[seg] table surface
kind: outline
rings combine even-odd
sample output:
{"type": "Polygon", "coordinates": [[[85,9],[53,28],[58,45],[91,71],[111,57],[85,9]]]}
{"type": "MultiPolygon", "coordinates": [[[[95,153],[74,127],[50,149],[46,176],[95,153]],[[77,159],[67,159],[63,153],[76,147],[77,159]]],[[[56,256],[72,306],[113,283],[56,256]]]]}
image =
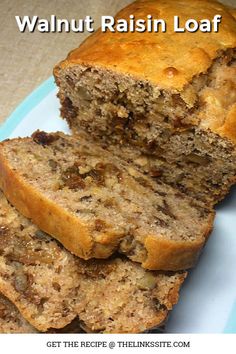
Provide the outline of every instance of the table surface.
{"type": "MultiPolygon", "coordinates": [[[[115,15],[117,11],[133,0],[51,0],[15,0],[11,1],[7,0],[0,0],[0,75],[1,79],[0,92],[0,123],[4,121],[22,100],[35,88],[52,74],[53,65],[65,57],[70,50],[78,46],[81,42],[88,34],[87,32],[82,34],[74,33],[40,33],[36,31],[33,33],[20,33],[16,24],[15,17],[17,15],[22,16],[27,15],[31,16],[36,15],[40,18],[48,18],[53,14],[60,18],[83,18],[89,14],[95,21],[95,27],[98,27],[100,16],[105,15],[115,15]]],[[[236,0],[224,0],[221,2],[231,5],[236,5],[236,0]]]]}

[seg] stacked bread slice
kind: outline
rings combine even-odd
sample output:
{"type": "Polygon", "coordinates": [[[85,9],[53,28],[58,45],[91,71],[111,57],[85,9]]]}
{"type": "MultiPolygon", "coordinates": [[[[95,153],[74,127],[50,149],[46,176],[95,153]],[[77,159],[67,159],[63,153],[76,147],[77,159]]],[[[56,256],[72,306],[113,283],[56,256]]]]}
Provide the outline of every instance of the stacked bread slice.
{"type": "Polygon", "coordinates": [[[53,332],[139,333],[164,325],[169,312],[177,302],[181,285],[187,275],[187,270],[195,265],[213,227],[214,214],[213,205],[222,198],[236,179],[236,154],[235,143],[236,101],[235,72],[236,23],[232,10],[212,0],[185,2],[178,0],[138,0],[116,16],[126,18],[132,13],[139,17],[151,13],[155,16],[165,13],[168,23],[177,12],[182,19],[198,16],[200,7],[202,17],[214,16],[217,9],[225,19],[218,34],[194,34],[194,42],[186,32],[181,36],[157,33],[127,34],[96,32],[55,69],[55,78],[59,88],[59,97],[62,104],[61,113],[71,126],[74,136],[36,131],[31,137],[8,140],[0,143],[0,239],[0,332],[24,333],[53,332]]]}
{"type": "Polygon", "coordinates": [[[11,206],[4,196],[0,193],[0,292],[12,302],[18,308],[18,312],[13,305],[1,298],[0,317],[1,332],[11,331],[24,332],[33,331],[27,322],[34,328],[42,332],[59,330],[64,331],[71,331],[71,327],[75,330],[76,325],[88,332],[117,333],[139,333],[161,325],[165,322],[168,312],[178,300],[179,289],[186,275],[183,271],[177,272],[147,271],[137,264],[120,255],[116,255],[108,260],[97,260],[85,261],[73,255],[54,239],[40,230],[11,206]],[[67,327],[73,321],[74,325],[67,327]],[[22,316],[28,321],[23,321],[22,316]]]}
{"type": "MultiPolygon", "coordinates": [[[[37,329],[30,324],[22,315],[14,304],[7,298],[4,295],[0,294],[0,334],[14,334],[41,333],[37,329]]],[[[51,330],[46,333],[84,333],[84,332],[79,325],[79,321],[76,319],[68,325],[58,330],[51,330]]]]}
{"type": "Polygon", "coordinates": [[[187,274],[185,270],[195,264],[212,228],[214,212],[162,182],[155,184],[150,177],[143,175],[132,166],[88,140],[79,139],[60,133],[48,133],[36,131],[31,138],[25,138],[8,140],[0,144],[0,185],[6,196],[0,193],[0,292],[12,302],[31,326],[42,332],[53,331],[63,329],[77,318],[78,326],[88,332],[111,333],[139,333],[163,325],[169,312],[177,301],[180,287],[187,274]]]}

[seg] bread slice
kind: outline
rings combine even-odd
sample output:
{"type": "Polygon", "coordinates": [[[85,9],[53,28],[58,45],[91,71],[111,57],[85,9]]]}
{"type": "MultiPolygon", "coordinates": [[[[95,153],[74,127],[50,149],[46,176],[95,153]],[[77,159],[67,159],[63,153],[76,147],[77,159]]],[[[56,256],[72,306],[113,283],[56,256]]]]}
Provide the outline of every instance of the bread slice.
{"type": "Polygon", "coordinates": [[[5,334],[32,333],[38,333],[38,331],[25,320],[17,309],[7,298],[0,294],[0,334],[5,334]]]}
{"type": "Polygon", "coordinates": [[[15,209],[9,205],[1,192],[0,201],[0,288],[0,292],[9,298],[18,308],[28,322],[40,331],[45,331],[50,328],[62,328],[71,322],[77,315],[75,308],[75,298],[77,294],[76,285],[78,276],[76,271],[77,267],[76,262],[72,255],[65,253],[61,251],[61,246],[42,233],[24,217],[17,213],[15,209]]]}
{"type": "Polygon", "coordinates": [[[80,47],[70,52],[67,58],[55,67],[54,74],[59,90],[59,96],[61,103],[61,114],[68,122],[74,132],[86,131],[95,139],[109,148],[114,145],[116,152],[121,154],[123,158],[133,161],[141,170],[172,185],[181,191],[210,205],[214,204],[222,199],[236,179],[236,27],[235,12],[214,0],[195,0],[190,2],[186,0],[139,0],[130,5],[117,14],[116,18],[129,19],[129,15],[134,15],[136,19],[144,19],[151,14],[153,19],[164,18],[167,24],[167,32],[120,33],[108,31],[104,34],[99,30],[82,43],[80,47]],[[181,26],[189,19],[212,19],[217,13],[223,17],[217,34],[213,31],[208,33],[197,32],[173,33],[173,17],[179,15],[181,26]]]}
{"type": "MultiPolygon", "coordinates": [[[[23,334],[30,333],[39,333],[39,331],[37,330],[27,322],[18,310],[17,307],[4,296],[0,293],[0,334],[14,334],[25,333],[23,334]]],[[[84,333],[84,331],[80,328],[79,324],[80,322],[78,318],[74,318],[76,319],[63,328],[56,330],[51,329],[48,333],[84,333]]]]}
{"type": "Polygon", "coordinates": [[[29,323],[40,331],[45,332],[52,328],[62,329],[60,332],[71,331],[76,322],[87,332],[126,333],[142,332],[162,324],[166,319],[168,313],[178,300],[178,295],[181,284],[186,276],[186,272],[170,273],[146,271],[137,264],[118,256],[108,260],[98,261],[100,260],[84,261],[74,256],[65,249],[56,241],[33,225],[29,220],[19,214],[7,201],[0,191],[0,291],[16,305],[22,315],[29,323]],[[74,318],[74,323],[65,329],[65,325],[70,323],[74,318]]]}
{"type": "Polygon", "coordinates": [[[4,142],[0,146],[0,185],[9,201],[24,215],[32,220],[39,228],[58,239],[66,248],[76,255],[84,259],[99,258],[107,258],[117,250],[125,254],[134,261],[142,263],[143,267],[152,270],[178,270],[190,268],[195,264],[201,251],[212,228],[214,213],[192,199],[187,197],[161,182],[157,184],[150,178],[144,176],[124,162],[98,146],[82,139],[79,140],[61,133],[49,134],[37,131],[32,138],[16,139],[4,142]]]}

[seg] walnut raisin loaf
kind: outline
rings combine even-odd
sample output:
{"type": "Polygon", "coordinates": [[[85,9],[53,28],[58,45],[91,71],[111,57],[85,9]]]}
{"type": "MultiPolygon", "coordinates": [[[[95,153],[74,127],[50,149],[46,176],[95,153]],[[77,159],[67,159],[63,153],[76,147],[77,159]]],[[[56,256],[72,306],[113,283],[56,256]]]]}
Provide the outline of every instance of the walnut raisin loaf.
{"type": "Polygon", "coordinates": [[[161,182],[157,184],[150,178],[141,174],[132,167],[95,144],[82,139],[78,140],[62,133],[49,134],[38,131],[30,138],[8,140],[0,144],[0,185],[6,196],[15,207],[25,216],[31,218],[38,227],[56,238],[70,251],[83,259],[98,258],[107,258],[117,250],[125,254],[134,261],[142,263],[142,267],[153,270],[176,270],[187,269],[195,264],[201,251],[212,228],[214,213],[192,199],[183,195],[171,187],[161,182]]]}
{"type": "Polygon", "coordinates": [[[116,151],[129,161],[133,161],[143,171],[210,205],[222,199],[236,179],[236,28],[235,11],[213,0],[155,0],[138,0],[118,13],[117,18],[128,18],[132,14],[138,19],[145,19],[150,13],[153,18],[164,18],[167,23],[167,33],[115,33],[98,31],[87,39],[81,46],[70,53],[67,58],[55,67],[54,74],[59,90],[62,117],[66,119],[74,132],[85,130],[104,145],[117,147],[116,151]],[[182,25],[189,19],[211,19],[217,14],[222,15],[222,22],[219,27],[219,32],[203,33],[199,31],[192,33],[173,33],[173,17],[178,15],[182,25]]]}
{"type": "MultiPolygon", "coordinates": [[[[71,332],[76,329],[76,321],[86,332],[127,333],[142,332],[162,324],[166,319],[168,313],[177,301],[179,289],[187,272],[169,273],[154,271],[146,271],[136,263],[130,261],[119,256],[109,260],[101,260],[84,261],[72,255],[59,243],[36,227],[27,219],[18,213],[15,208],[11,206],[0,191],[0,291],[16,305],[20,312],[28,322],[40,331],[46,331],[52,328],[61,328],[68,324],[61,332],[71,332]],[[74,319],[74,323],[69,324],[74,319]]],[[[0,317],[1,315],[1,302],[0,304],[0,317]]]]}

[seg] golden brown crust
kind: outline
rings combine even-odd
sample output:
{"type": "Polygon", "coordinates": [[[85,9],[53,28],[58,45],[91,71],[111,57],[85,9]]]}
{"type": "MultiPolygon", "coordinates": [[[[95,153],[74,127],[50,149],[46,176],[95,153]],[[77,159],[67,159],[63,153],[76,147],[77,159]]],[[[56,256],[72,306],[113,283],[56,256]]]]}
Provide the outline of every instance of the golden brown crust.
{"type": "Polygon", "coordinates": [[[109,32],[103,33],[100,30],[85,40],[79,48],[72,51],[67,58],[56,67],[54,72],[56,77],[61,68],[69,67],[78,64],[89,66],[96,66],[125,74],[132,75],[142,80],[148,80],[155,84],[162,89],[167,89],[174,92],[180,91],[196,76],[207,71],[218,54],[222,50],[236,47],[236,23],[233,16],[224,5],[212,0],[194,0],[185,2],[176,0],[170,0],[167,2],[163,0],[152,1],[148,0],[139,0],[128,6],[119,12],[116,17],[127,19],[129,15],[134,14],[136,19],[141,18],[145,19],[147,15],[152,14],[153,18],[162,18],[166,20],[167,24],[167,33],[118,33],[120,32],[113,33],[109,32]],[[206,19],[212,19],[217,14],[222,15],[222,21],[219,33],[203,33],[199,31],[195,33],[186,32],[181,34],[173,32],[173,17],[179,15],[182,24],[192,17],[197,20],[206,19]],[[168,75],[167,68],[175,68],[175,75],[168,75]]]}
{"type": "MultiPolygon", "coordinates": [[[[102,234],[95,240],[93,239],[92,232],[87,225],[82,223],[78,216],[75,216],[67,211],[61,206],[55,203],[23,179],[9,164],[0,149],[0,186],[8,200],[25,216],[30,219],[42,230],[56,238],[66,248],[74,254],[86,260],[93,258],[107,258],[118,248],[120,240],[124,235],[112,230],[102,234]]],[[[140,262],[144,268],[152,270],[171,270],[169,271],[184,270],[195,265],[201,249],[204,245],[212,227],[214,216],[214,211],[208,215],[208,223],[205,229],[196,241],[185,241],[163,240],[162,236],[154,235],[147,235],[144,246],[147,252],[147,259],[134,258],[134,260],[140,262]]]]}
{"type": "Polygon", "coordinates": [[[236,144],[236,102],[231,108],[229,111],[224,123],[218,130],[219,135],[226,137],[230,139],[236,144]]]}
{"type": "Polygon", "coordinates": [[[206,241],[212,230],[212,226],[214,219],[214,214],[212,214],[212,217],[208,224],[206,228],[204,237],[197,242],[190,242],[184,241],[174,242],[170,240],[160,239],[151,236],[147,237],[145,244],[147,251],[147,259],[142,265],[144,268],[152,270],[158,269],[167,270],[177,270],[180,263],[183,267],[183,269],[188,269],[193,267],[196,263],[203,247],[206,241]]]}
{"type": "MultiPolygon", "coordinates": [[[[224,116],[223,113],[223,108],[222,111],[222,115],[220,118],[219,115],[215,116],[214,114],[207,119],[204,115],[202,118],[202,122],[201,120],[200,126],[205,129],[209,129],[224,138],[231,139],[229,140],[235,144],[236,144],[236,103],[230,107],[230,108],[224,120],[220,119],[224,116]]],[[[213,109],[217,108],[222,109],[218,106],[213,107],[213,109]]]]}

